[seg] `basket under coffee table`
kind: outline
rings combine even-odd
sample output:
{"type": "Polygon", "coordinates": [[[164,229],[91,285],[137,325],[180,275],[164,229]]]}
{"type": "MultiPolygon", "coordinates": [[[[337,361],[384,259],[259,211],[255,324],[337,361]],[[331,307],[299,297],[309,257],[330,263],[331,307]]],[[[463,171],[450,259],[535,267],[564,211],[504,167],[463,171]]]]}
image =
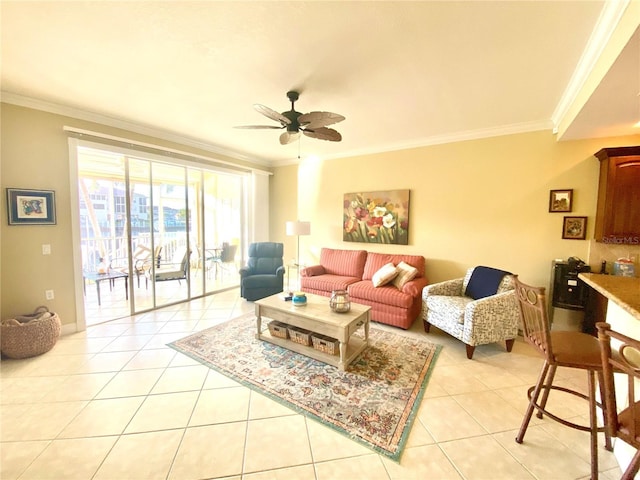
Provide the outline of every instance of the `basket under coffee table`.
{"type": "Polygon", "coordinates": [[[368,346],[371,307],[363,305],[352,303],[350,311],[345,313],[337,313],[332,311],[329,305],[329,298],[307,293],[307,304],[303,306],[294,306],[291,301],[282,300],[281,293],[255,301],[255,309],[257,328],[256,338],[275,344],[345,370],[348,365],[368,346]],[[282,338],[272,336],[268,330],[262,331],[262,321],[263,317],[274,320],[315,333],[334,338],[339,341],[339,355],[333,355],[316,349],[312,346],[307,346],[282,338]],[[364,337],[352,336],[361,326],[364,330],[364,337]]]}

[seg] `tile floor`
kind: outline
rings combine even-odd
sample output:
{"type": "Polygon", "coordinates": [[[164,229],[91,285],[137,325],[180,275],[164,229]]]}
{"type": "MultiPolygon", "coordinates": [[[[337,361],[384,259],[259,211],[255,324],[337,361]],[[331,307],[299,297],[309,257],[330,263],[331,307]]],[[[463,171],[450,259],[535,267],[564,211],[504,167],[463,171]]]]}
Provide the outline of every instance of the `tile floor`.
{"type": "MultiPolygon", "coordinates": [[[[159,311],[90,327],[86,331],[62,337],[50,353],[27,360],[2,360],[1,365],[1,388],[0,479],[13,479],[279,479],[585,479],[590,471],[588,434],[564,427],[552,421],[534,419],[521,446],[514,441],[526,404],[526,390],[535,380],[542,360],[519,338],[510,354],[500,345],[477,347],[473,362],[466,359],[463,345],[433,328],[429,338],[444,347],[438,360],[400,463],[390,461],[320,424],[310,420],[166,347],[171,341],[253,310],[253,305],[239,298],[237,289],[159,311]]],[[[586,402],[566,396],[552,402],[557,413],[586,420],[586,402]]],[[[612,454],[600,448],[600,478],[612,480],[622,475],[612,454]]],[[[583,388],[587,377],[560,370],[564,383],[583,388]]],[[[420,321],[408,334],[424,335],[420,321]]]]}

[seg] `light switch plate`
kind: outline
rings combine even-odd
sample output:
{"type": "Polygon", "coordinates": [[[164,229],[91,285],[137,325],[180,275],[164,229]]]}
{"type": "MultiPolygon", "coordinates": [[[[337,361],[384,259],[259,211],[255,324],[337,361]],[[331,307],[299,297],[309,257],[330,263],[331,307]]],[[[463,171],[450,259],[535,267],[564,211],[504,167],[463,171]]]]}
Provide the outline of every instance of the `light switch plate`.
{"type": "Polygon", "coordinates": [[[42,247],[42,254],[45,255],[50,255],[51,253],[51,245],[49,244],[43,244],[42,247]]]}

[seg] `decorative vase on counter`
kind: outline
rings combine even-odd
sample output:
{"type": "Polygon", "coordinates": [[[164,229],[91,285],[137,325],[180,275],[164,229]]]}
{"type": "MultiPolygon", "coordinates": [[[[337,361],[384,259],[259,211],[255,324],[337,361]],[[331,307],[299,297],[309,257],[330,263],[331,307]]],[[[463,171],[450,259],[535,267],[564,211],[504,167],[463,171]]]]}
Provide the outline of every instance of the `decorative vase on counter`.
{"type": "Polygon", "coordinates": [[[332,310],[337,313],[345,313],[349,311],[351,306],[349,296],[346,290],[333,290],[330,300],[330,306],[332,310]]]}

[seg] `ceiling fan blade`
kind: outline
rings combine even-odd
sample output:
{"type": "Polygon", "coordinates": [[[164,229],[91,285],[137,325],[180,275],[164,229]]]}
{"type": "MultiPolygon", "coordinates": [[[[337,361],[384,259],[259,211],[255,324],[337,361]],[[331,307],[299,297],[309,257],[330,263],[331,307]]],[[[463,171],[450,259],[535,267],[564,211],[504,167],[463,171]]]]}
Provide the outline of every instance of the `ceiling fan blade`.
{"type": "Polygon", "coordinates": [[[345,117],[336,113],[319,111],[313,111],[299,116],[298,121],[301,126],[305,126],[313,129],[337,123],[346,119],[345,117]]]}
{"type": "Polygon", "coordinates": [[[283,146],[284,145],[291,143],[298,139],[300,136],[300,132],[293,132],[285,131],[280,137],[280,142],[283,146]]]}
{"type": "Polygon", "coordinates": [[[274,126],[268,125],[270,126],[264,125],[246,125],[244,126],[234,126],[234,128],[243,129],[281,129],[285,127],[283,126],[274,126]]]}
{"type": "Polygon", "coordinates": [[[263,105],[258,104],[254,104],[254,109],[260,113],[271,119],[279,122],[284,125],[288,125],[292,122],[288,118],[272,109],[263,105]]]}
{"type": "Polygon", "coordinates": [[[306,136],[323,140],[334,141],[341,141],[342,137],[340,133],[334,129],[323,127],[312,129],[304,129],[303,132],[306,136]]]}

